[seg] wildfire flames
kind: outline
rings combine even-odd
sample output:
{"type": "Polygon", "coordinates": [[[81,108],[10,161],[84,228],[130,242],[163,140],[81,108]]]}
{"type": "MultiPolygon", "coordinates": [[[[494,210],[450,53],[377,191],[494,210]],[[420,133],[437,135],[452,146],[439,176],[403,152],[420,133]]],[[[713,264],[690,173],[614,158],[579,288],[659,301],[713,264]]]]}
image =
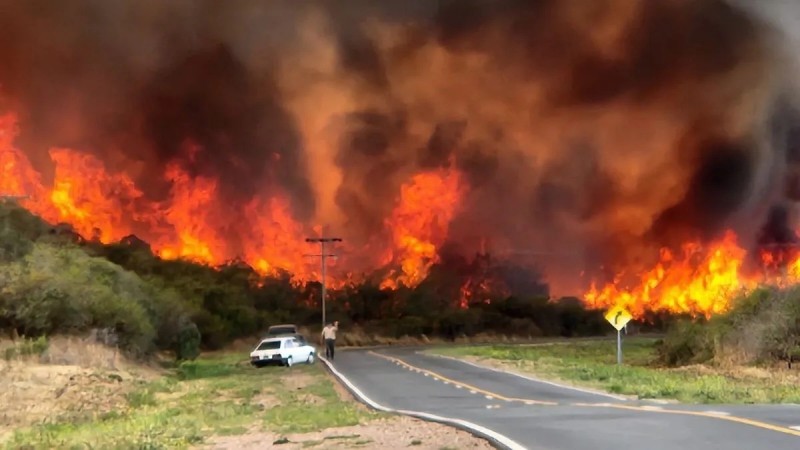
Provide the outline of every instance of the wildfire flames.
{"type": "MultiPolygon", "coordinates": [[[[13,144],[17,129],[15,116],[8,114],[0,118],[0,155],[3,171],[0,187],[4,195],[25,196],[22,205],[51,223],[68,223],[82,236],[108,244],[133,234],[149,243],[160,257],[167,259],[179,258],[211,265],[218,265],[240,257],[253,268],[266,275],[277,275],[279,271],[286,271],[302,282],[316,278],[318,261],[305,258],[309,250],[305,238],[318,232],[294,220],[285,197],[253,197],[245,206],[247,222],[237,230],[225,230],[218,218],[226,209],[217,195],[218,180],[202,177],[192,177],[176,162],[167,165],[163,178],[171,184],[169,199],[162,202],[149,202],[125,173],[109,174],[102,163],[91,155],[68,149],[55,148],[49,153],[55,168],[52,188],[40,184],[41,174],[35,171],[26,157],[13,144]],[[226,233],[237,231],[249,237],[236,249],[226,233]]],[[[398,203],[386,223],[394,243],[380,259],[373,259],[380,266],[397,266],[380,286],[395,289],[400,285],[415,286],[425,278],[429,269],[438,259],[438,248],[447,237],[447,228],[456,210],[460,196],[459,172],[438,170],[418,174],[402,186],[398,203]]],[[[189,147],[189,161],[197,150],[189,147]]]]}
{"type": "Polygon", "coordinates": [[[387,225],[392,231],[394,245],[396,249],[387,253],[386,262],[399,261],[400,270],[398,274],[392,273],[380,286],[384,288],[395,288],[400,284],[415,286],[421,282],[432,265],[438,261],[438,248],[447,238],[448,227],[460,198],[459,183],[460,178],[458,172],[428,173],[415,175],[409,183],[401,188],[400,203],[387,221],[387,225]]]}
{"type": "MultiPolygon", "coordinates": [[[[263,275],[290,274],[297,283],[320,279],[318,250],[306,237],[338,236],[329,282],[337,285],[369,279],[386,289],[419,286],[437,266],[451,264],[443,249],[462,258],[536,266],[526,277],[544,276],[552,294],[581,295],[589,307],[627,306],[636,317],[654,310],[709,316],[726,310],[737,293],[763,283],[800,281],[795,219],[788,213],[763,220],[775,208],[790,211],[800,189],[783,189],[800,177],[800,133],[795,66],[786,63],[780,31],[729,0],[667,1],[599,0],[588,2],[454,1],[354,2],[343,8],[320,0],[296,3],[245,1],[234,6],[213,1],[179,2],[140,1],[135,10],[99,0],[37,3],[0,0],[0,194],[28,196],[20,204],[52,223],[67,223],[84,238],[111,244],[133,235],[148,243],[158,257],[216,265],[241,259],[263,275]]],[[[461,275],[454,303],[463,307],[490,300],[492,292],[519,295],[488,268],[461,275]]]]}
{"type": "MultiPolygon", "coordinates": [[[[647,311],[673,312],[709,316],[727,311],[732,298],[762,283],[779,281],[780,277],[755,270],[745,271],[747,252],[739,246],[734,232],[727,232],[722,239],[707,246],[697,242],[684,244],[678,254],[666,249],[661,249],[659,261],[653,268],[637,276],[629,273],[619,274],[612,283],[599,288],[593,285],[585,295],[588,305],[598,308],[608,308],[619,305],[625,307],[636,317],[640,317],[647,311]],[[629,284],[625,280],[626,276],[635,278],[629,284]],[[619,286],[633,286],[627,290],[619,286]]],[[[769,269],[768,261],[772,260],[774,253],[763,251],[764,264],[763,269],[769,269]]],[[[795,281],[800,281],[795,271],[791,270],[786,273],[795,281]]],[[[792,268],[800,264],[800,258],[787,265],[792,268]]]]}

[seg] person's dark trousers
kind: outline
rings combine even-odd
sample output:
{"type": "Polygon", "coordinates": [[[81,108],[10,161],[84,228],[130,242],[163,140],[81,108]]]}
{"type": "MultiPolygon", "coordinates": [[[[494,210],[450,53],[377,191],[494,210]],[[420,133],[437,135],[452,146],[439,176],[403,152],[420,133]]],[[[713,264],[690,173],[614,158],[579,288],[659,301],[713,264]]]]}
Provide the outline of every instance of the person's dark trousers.
{"type": "Polygon", "coordinates": [[[335,339],[327,339],[325,340],[326,348],[326,357],[331,360],[335,359],[334,358],[335,346],[335,339]]]}

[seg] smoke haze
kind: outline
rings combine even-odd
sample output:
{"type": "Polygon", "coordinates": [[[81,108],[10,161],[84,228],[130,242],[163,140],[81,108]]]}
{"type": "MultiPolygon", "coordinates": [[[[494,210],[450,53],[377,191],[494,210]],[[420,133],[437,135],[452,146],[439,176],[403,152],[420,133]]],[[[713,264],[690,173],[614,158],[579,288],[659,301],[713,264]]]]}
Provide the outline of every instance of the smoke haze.
{"type": "Polygon", "coordinates": [[[260,1],[156,1],[86,0],[69,2],[0,0],[0,105],[19,116],[18,144],[45,178],[52,177],[51,147],[67,147],[94,154],[111,170],[126,172],[149,199],[162,199],[170,192],[170,180],[163,177],[166,166],[179,160],[191,176],[217,179],[220,192],[219,228],[238,241],[249,237],[235,234],[253,196],[286,195],[294,218],[307,226],[323,224],[355,248],[390,238],[384,226],[406,181],[423,171],[456,168],[463,176],[463,198],[448,229],[447,241],[466,256],[484,250],[523,260],[534,252],[550,255],[537,260],[556,289],[574,292],[577,273],[584,271],[594,276],[657,256],[656,248],[693,239],[709,240],[730,227],[752,242],[765,221],[791,220],[771,208],[786,200],[785,182],[797,163],[798,118],[793,104],[792,65],[783,61],[785,36],[756,9],[720,0],[542,0],[534,1],[430,0],[322,2],[260,1]]]}

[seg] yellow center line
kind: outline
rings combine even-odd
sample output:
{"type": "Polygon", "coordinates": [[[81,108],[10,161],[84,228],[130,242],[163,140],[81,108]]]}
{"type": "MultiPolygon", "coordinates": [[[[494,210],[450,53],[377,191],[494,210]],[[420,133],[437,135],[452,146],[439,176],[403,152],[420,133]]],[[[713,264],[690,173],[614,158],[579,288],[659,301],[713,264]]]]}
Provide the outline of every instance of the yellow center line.
{"type": "Polygon", "coordinates": [[[487,396],[510,402],[522,402],[528,404],[548,405],[553,406],[559,403],[553,402],[504,396],[500,394],[482,389],[472,385],[451,379],[435,372],[411,365],[397,358],[377,353],[373,351],[369,351],[370,354],[401,365],[412,370],[427,374],[432,377],[452,384],[458,386],[483,394],[487,396]]]}
{"type": "Polygon", "coordinates": [[[572,406],[587,407],[604,407],[656,413],[673,414],[703,417],[729,421],[749,425],[760,428],[792,435],[800,437],[800,431],[794,430],[790,428],[771,424],[751,419],[729,415],[723,415],[712,413],[696,411],[661,409],[653,409],[645,407],[626,405],[606,403],[602,404],[580,403],[576,403],[572,406]]]}
{"type": "MultiPolygon", "coordinates": [[[[600,407],[621,409],[642,412],[672,414],[703,417],[733,422],[800,437],[800,431],[789,428],[755,420],[729,415],[721,415],[708,412],[649,408],[645,406],[637,406],[607,403],[573,403],[572,406],[583,407],[600,407]]],[[[532,404],[556,406],[557,402],[545,401],[504,396],[500,394],[479,388],[469,384],[454,380],[432,371],[411,365],[400,359],[372,351],[368,353],[405,367],[428,375],[432,377],[491,397],[511,402],[522,402],[528,404],[532,404]]]]}

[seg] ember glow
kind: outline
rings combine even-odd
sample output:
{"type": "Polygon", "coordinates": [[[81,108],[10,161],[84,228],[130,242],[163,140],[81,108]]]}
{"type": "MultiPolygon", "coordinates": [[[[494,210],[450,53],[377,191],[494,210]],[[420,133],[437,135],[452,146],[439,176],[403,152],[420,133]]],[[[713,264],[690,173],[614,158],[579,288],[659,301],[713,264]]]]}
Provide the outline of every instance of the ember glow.
{"type": "Polygon", "coordinates": [[[728,0],[666,1],[595,0],[590,2],[430,0],[349,2],[344,6],[322,1],[292,2],[138,1],[133,9],[103,0],[40,3],[0,0],[0,193],[28,195],[21,204],[51,223],[68,223],[84,238],[111,244],[132,235],[148,243],[157,256],[214,265],[241,259],[263,275],[290,274],[296,282],[319,280],[318,249],[304,239],[321,235],[341,237],[327,282],[337,286],[369,279],[386,289],[419,286],[438,267],[450,265],[457,278],[453,304],[465,307],[506,295],[530,295],[507,288],[500,274],[474,276],[463,269],[480,256],[508,267],[531,267],[528,286],[547,284],[551,295],[581,295],[590,308],[623,304],[639,316],[650,310],[711,315],[725,310],[736,291],[800,274],[797,254],[781,250],[797,244],[795,208],[800,196],[800,112],[794,46],[784,44],[781,30],[728,0]],[[777,207],[790,212],[773,219],[768,210],[777,207]]]}

